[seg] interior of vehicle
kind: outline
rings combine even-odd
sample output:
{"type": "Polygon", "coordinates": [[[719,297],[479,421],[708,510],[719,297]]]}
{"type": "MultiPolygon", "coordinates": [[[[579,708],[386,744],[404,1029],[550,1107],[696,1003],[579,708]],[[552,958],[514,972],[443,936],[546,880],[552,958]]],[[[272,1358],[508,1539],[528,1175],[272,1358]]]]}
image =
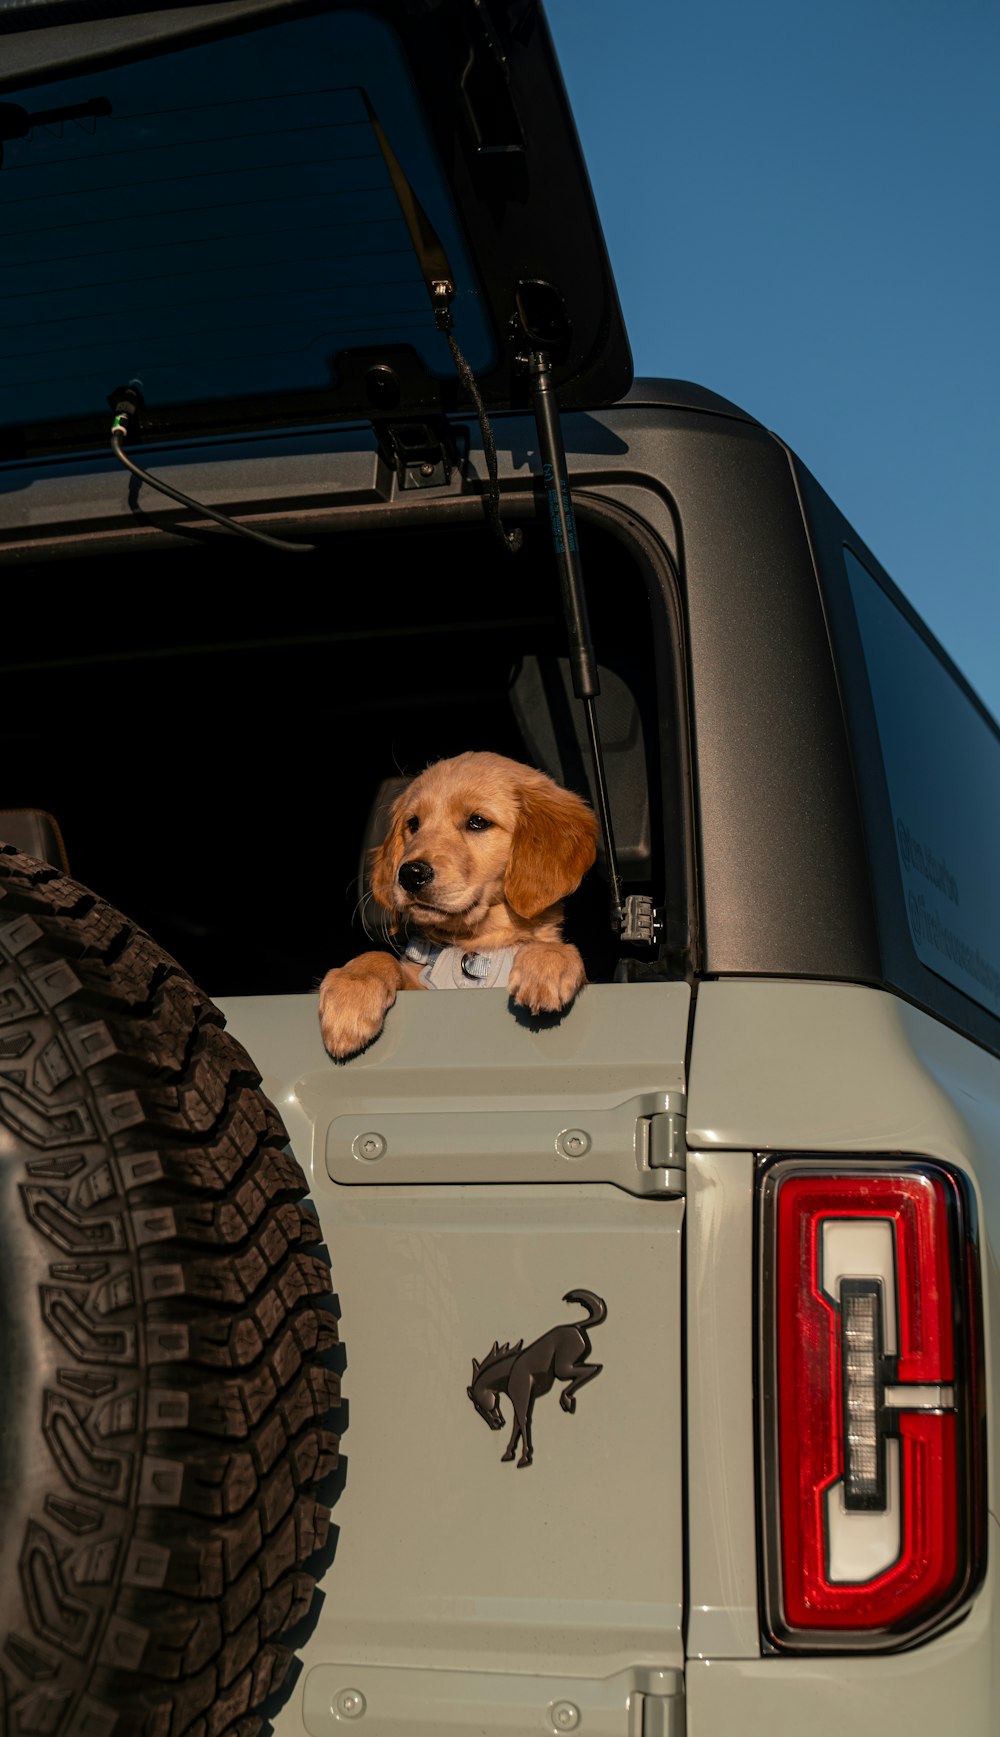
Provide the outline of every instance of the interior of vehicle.
{"type": "MultiPolygon", "coordinates": [[[[571,696],[558,580],[546,523],[529,520],[519,554],[506,554],[483,523],[423,531],[320,534],[315,555],[299,561],[210,530],[191,532],[187,547],[32,565],[5,615],[0,810],[43,809],[58,821],[71,874],[140,922],[214,996],[312,991],[327,968],[386,939],[367,940],[361,919],[363,854],[380,836],[375,811],[387,781],[412,776],[433,760],[485,748],[535,765],[592,799],[582,707],[571,696]]],[[[665,848],[663,791],[676,814],[677,753],[671,732],[670,659],[653,653],[667,639],[660,590],[623,540],[600,523],[581,523],[581,549],[602,692],[598,705],[624,890],[646,892],[661,906],[673,848],[665,848]]],[[[638,974],[684,975],[684,952],[666,932],[658,949],[624,948],[612,930],[603,855],[567,908],[567,935],[580,945],[591,980],[638,974]]]]}

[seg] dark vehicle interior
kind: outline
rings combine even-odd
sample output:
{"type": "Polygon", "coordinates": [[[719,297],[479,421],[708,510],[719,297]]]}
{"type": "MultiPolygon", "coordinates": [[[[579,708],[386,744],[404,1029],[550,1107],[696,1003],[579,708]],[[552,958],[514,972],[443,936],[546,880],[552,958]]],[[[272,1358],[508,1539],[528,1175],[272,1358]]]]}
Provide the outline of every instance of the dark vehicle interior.
{"type": "MultiPolygon", "coordinates": [[[[214,996],[310,991],[329,967],[372,945],[387,945],[374,913],[367,942],[359,911],[362,853],[380,837],[374,811],[386,781],[414,775],[432,760],[484,748],[533,764],[592,799],[582,714],[570,690],[560,595],[546,521],[527,521],[521,553],[508,555],[484,525],[316,537],[317,553],[300,561],[208,529],[136,557],[86,557],[28,568],[33,582],[4,606],[1,810],[42,809],[56,818],[72,875],[133,917],[214,996]]],[[[591,626],[602,682],[599,714],[623,881],[661,905],[671,876],[664,836],[664,807],[677,814],[678,746],[668,721],[676,716],[662,594],[621,539],[596,523],[580,524],[591,626]]],[[[592,981],[610,980],[623,957],[633,960],[629,974],[684,975],[676,919],[658,950],[623,946],[612,930],[602,857],[567,909],[567,934],[580,945],[592,981]]],[[[18,818],[11,812],[6,831],[17,838],[18,818]]]]}

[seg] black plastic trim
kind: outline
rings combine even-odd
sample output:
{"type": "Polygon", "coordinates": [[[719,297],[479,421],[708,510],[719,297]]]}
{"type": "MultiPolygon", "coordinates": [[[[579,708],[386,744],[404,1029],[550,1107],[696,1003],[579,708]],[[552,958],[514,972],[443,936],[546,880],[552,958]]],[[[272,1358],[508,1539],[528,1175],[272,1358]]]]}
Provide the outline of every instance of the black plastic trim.
{"type": "Polygon", "coordinates": [[[880,971],[865,849],[831,651],[809,545],[787,460],[779,444],[759,426],[714,415],[695,418],[687,413],[683,438],[660,441],[655,467],[668,480],[681,535],[680,570],[686,597],[703,897],[703,971],[708,975],[764,975],[878,982],[880,971]]]}

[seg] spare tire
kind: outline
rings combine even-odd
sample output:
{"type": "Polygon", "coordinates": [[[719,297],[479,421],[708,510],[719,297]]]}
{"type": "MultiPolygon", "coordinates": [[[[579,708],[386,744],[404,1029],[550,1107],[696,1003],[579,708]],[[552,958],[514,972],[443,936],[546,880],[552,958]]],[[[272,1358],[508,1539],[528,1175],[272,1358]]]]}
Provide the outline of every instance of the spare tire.
{"type": "Polygon", "coordinates": [[[184,972],[130,921],[47,865],[0,846],[0,1711],[0,1732],[10,1737],[214,1737],[257,1730],[255,1710],[281,1682],[290,1656],[280,1637],[309,1612],[315,1581],[307,1563],[326,1544],[329,1515],[316,1490],[336,1465],[337,1442],[326,1416],[339,1397],[329,1268],[301,1172],[249,1058],[184,972]]]}

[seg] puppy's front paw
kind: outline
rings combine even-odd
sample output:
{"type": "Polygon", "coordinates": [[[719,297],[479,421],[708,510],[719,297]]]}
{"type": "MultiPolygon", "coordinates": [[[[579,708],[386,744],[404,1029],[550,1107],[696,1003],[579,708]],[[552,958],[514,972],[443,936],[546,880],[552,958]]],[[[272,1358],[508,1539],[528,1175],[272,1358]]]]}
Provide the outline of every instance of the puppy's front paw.
{"type": "Polygon", "coordinates": [[[515,1005],[526,1009],[533,1014],[558,1013],[567,1008],[586,982],[582,959],[577,949],[570,944],[557,942],[529,942],[519,947],[510,971],[508,986],[515,1005]]]}
{"type": "Polygon", "coordinates": [[[386,961],[360,970],[361,960],[328,972],[320,986],[319,1009],[321,1032],[325,1048],[334,1060],[345,1061],[365,1050],[382,1031],[386,1015],[396,998],[399,974],[395,962],[386,955],[372,955],[371,960],[386,961]]]}

